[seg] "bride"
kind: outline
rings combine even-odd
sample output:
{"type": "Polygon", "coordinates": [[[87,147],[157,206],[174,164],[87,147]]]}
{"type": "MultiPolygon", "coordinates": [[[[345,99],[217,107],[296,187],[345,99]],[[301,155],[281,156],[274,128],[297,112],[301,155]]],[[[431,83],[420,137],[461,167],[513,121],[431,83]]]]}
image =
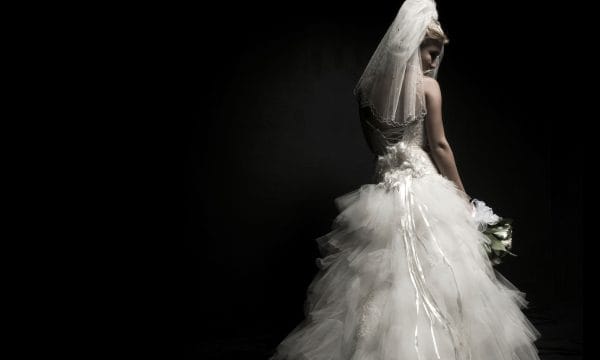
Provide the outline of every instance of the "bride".
{"type": "Polygon", "coordinates": [[[447,39],[438,21],[435,2],[431,0],[406,0],[375,51],[355,89],[364,133],[370,148],[377,156],[374,184],[367,184],[335,199],[339,212],[331,232],[317,239],[322,256],[317,261],[320,270],[309,286],[305,303],[305,318],[278,346],[270,360],[324,360],[539,359],[533,341],[540,335],[520,310],[526,305],[524,294],[493,269],[484,245],[488,240],[480,230],[478,221],[460,178],[450,145],[445,137],[441,109],[441,93],[436,77],[447,39]]]}

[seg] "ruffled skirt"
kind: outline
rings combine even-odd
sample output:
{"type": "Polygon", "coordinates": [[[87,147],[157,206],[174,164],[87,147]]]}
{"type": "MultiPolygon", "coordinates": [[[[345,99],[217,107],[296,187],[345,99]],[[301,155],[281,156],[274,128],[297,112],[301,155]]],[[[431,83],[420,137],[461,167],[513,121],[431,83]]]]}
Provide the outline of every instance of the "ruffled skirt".
{"type": "Polygon", "coordinates": [[[306,317],[278,346],[271,360],[390,360],[475,359],[480,360],[539,359],[533,342],[540,335],[520,310],[526,305],[524,295],[493,269],[482,243],[486,240],[472,219],[470,206],[451,181],[436,173],[415,174],[413,169],[397,169],[385,173],[385,181],[376,184],[367,184],[335,199],[339,213],[330,232],[316,240],[323,256],[316,260],[320,270],[308,288],[305,309],[306,317]]]}

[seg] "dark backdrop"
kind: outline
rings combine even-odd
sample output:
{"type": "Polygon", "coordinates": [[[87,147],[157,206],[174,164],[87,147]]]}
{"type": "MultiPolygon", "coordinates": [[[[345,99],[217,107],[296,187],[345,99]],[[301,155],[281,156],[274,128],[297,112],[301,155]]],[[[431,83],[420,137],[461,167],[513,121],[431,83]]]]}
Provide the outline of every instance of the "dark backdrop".
{"type": "MultiPolygon", "coordinates": [[[[185,276],[185,351],[188,358],[263,358],[303,318],[302,307],[307,287],[317,270],[314,259],[319,256],[314,239],[329,231],[337,211],[332,200],[372,180],[373,160],[362,134],[352,90],[368,60],[398,10],[400,2],[391,1],[356,4],[308,0],[270,5],[222,3],[211,8],[198,8],[191,17],[182,9],[180,28],[187,68],[185,101],[192,105],[192,113],[186,120],[185,144],[188,148],[185,171],[187,211],[185,243],[181,259],[185,276]]],[[[450,39],[438,76],[444,98],[443,109],[446,129],[467,193],[488,203],[499,215],[515,218],[514,250],[519,257],[507,259],[498,269],[529,296],[529,314],[538,325],[569,323],[566,341],[579,342],[582,296],[581,173],[570,169],[582,169],[580,128],[572,123],[570,76],[562,76],[572,64],[566,58],[551,56],[561,40],[557,12],[546,3],[541,11],[477,1],[438,1],[439,18],[450,39]]]]}

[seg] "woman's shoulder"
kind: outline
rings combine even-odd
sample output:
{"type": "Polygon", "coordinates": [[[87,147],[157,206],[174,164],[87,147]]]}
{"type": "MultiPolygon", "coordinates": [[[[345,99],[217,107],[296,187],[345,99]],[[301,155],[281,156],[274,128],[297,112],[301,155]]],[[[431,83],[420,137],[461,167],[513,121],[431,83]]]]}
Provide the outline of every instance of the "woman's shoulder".
{"type": "Polygon", "coordinates": [[[441,92],[440,87],[438,81],[434,78],[426,76],[423,80],[423,88],[426,95],[433,96],[441,96],[441,92]]]}
{"type": "Polygon", "coordinates": [[[435,78],[427,76],[424,76],[423,79],[423,83],[425,87],[435,87],[439,88],[439,84],[437,80],[435,78]]]}

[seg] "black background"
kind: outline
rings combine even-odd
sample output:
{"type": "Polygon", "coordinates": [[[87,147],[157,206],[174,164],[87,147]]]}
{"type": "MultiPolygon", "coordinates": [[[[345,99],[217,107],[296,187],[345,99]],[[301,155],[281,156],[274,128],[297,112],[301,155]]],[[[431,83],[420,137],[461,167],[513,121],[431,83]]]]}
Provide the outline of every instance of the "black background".
{"type": "MultiPolygon", "coordinates": [[[[222,359],[266,359],[278,342],[303,318],[302,307],[308,285],[316,273],[315,258],[319,257],[314,239],[328,232],[337,211],[332,200],[372,180],[373,160],[362,134],[352,90],[374,50],[401,5],[396,1],[354,3],[313,0],[272,4],[248,2],[243,4],[225,3],[176,12],[176,25],[185,92],[180,100],[191,106],[183,138],[187,151],[185,167],[186,210],[184,246],[180,261],[185,275],[185,358],[222,359]]],[[[526,293],[531,306],[526,312],[543,334],[538,343],[543,358],[552,360],[557,353],[576,358],[581,348],[583,238],[582,233],[582,192],[583,140],[573,79],[578,65],[568,49],[565,18],[570,19],[570,14],[545,2],[528,2],[527,9],[513,4],[470,1],[438,1],[439,19],[450,39],[438,76],[442,91],[445,127],[466,189],[471,196],[486,201],[498,214],[515,219],[514,250],[518,255],[498,267],[499,271],[526,293]]]]}

